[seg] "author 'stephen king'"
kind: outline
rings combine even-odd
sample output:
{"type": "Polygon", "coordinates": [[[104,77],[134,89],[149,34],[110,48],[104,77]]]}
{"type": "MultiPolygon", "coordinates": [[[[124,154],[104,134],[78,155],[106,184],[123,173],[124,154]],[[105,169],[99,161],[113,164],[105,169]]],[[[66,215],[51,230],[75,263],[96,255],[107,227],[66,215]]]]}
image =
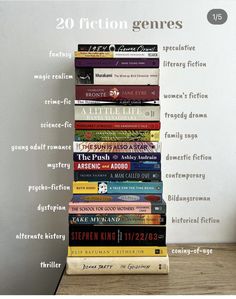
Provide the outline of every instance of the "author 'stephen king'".
{"type": "Polygon", "coordinates": [[[73,197],[69,204],[69,242],[66,273],[70,275],[103,274],[167,274],[169,270],[169,259],[166,244],[166,204],[162,196],[163,186],[161,175],[160,113],[159,90],[159,54],[157,45],[109,44],[79,44],[75,56],[75,137],[73,147],[74,172],[73,191],[73,197]]]}

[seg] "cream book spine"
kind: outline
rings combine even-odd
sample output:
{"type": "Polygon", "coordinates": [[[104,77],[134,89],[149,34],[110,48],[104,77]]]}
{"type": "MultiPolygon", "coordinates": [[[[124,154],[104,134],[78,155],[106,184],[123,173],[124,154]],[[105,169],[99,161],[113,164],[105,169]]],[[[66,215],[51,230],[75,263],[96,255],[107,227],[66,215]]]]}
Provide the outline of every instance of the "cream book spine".
{"type": "Polygon", "coordinates": [[[67,261],[66,272],[69,275],[75,275],[108,274],[168,274],[169,270],[169,257],[168,256],[164,257],[67,257],[67,261]]]}

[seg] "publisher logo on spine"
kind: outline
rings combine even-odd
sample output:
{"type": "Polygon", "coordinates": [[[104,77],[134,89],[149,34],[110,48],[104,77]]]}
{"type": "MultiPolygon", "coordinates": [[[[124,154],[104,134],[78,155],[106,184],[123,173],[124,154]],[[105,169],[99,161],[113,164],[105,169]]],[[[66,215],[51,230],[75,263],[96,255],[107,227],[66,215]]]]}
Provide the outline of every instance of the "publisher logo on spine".
{"type": "Polygon", "coordinates": [[[109,93],[110,97],[112,97],[114,99],[118,98],[119,94],[120,94],[118,89],[116,88],[112,88],[109,93]]]}

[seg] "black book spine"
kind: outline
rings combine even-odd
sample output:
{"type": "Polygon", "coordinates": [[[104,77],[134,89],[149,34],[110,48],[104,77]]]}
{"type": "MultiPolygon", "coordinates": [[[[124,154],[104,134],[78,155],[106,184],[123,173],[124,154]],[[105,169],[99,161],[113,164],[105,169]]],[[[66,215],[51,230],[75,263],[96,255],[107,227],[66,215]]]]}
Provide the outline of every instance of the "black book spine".
{"type": "Polygon", "coordinates": [[[69,225],[69,246],[166,246],[166,226],[103,226],[69,225]]]}
{"type": "Polygon", "coordinates": [[[153,44],[153,45],[145,45],[139,44],[141,45],[127,44],[79,44],[78,47],[78,51],[95,52],[108,52],[112,51],[121,52],[119,51],[126,52],[157,52],[158,50],[158,46],[153,44]]]}
{"type": "Polygon", "coordinates": [[[127,181],[125,180],[134,181],[141,181],[139,180],[146,181],[161,181],[161,171],[109,171],[99,171],[95,170],[97,171],[74,171],[74,181],[127,181]]]}

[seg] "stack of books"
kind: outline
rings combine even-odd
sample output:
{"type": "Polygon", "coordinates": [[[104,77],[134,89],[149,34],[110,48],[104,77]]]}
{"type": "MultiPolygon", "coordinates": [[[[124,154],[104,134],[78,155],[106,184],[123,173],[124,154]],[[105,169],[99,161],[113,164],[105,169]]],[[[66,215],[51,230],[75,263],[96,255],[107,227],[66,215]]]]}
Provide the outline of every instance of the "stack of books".
{"type": "Polygon", "coordinates": [[[78,49],[75,53],[76,96],[75,103],[75,139],[73,147],[74,170],[73,197],[69,205],[69,242],[67,262],[67,274],[166,274],[169,270],[169,261],[166,244],[166,204],[162,197],[163,184],[161,178],[160,110],[159,99],[159,58],[157,45],[78,45],[78,49]]]}

